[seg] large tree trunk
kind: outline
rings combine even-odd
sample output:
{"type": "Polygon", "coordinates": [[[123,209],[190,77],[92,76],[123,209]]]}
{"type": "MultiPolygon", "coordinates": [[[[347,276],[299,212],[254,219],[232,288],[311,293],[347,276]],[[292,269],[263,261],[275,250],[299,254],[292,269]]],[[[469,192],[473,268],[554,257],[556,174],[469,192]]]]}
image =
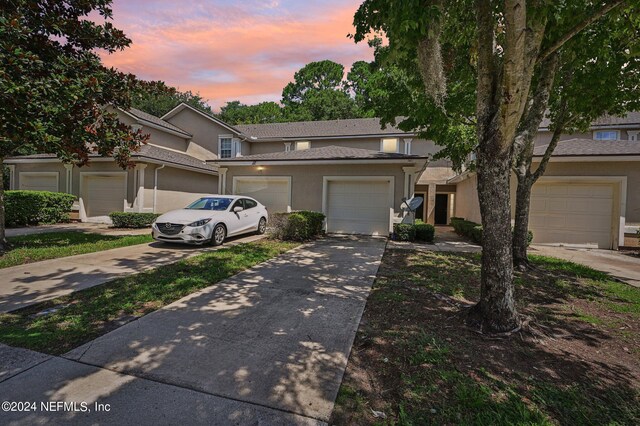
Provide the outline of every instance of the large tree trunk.
{"type": "MultiPolygon", "coordinates": [[[[471,309],[469,322],[484,332],[495,333],[508,332],[517,329],[520,323],[516,309],[513,291],[513,266],[511,244],[510,182],[511,164],[510,150],[498,149],[500,144],[488,142],[480,145],[478,152],[478,193],[483,226],[481,288],[480,301],[471,309]]],[[[497,138],[498,133],[493,133],[497,138]]]]}
{"type": "Polygon", "coordinates": [[[530,267],[527,254],[528,240],[528,231],[530,208],[530,202],[532,182],[532,178],[529,176],[522,177],[518,176],[518,180],[516,194],[515,219],[512,244],[513,248],[513,262],[515,267],[522,270],[530,267]]]}
{"type": "Polygon", "coordinates": [[[4,158],[0,157],[0,253],[5,251],[8,247],[8,243],[6,239],[5,226],[5,218],[4,179],[4,158]]]}

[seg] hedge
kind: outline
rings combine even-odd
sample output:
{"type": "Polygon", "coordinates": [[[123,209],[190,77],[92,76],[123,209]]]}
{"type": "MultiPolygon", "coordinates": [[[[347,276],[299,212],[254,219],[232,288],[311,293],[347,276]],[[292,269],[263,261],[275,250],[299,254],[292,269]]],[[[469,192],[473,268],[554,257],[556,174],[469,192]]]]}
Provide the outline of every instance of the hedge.
{"type": "Polygon", "coordinates": [[[320,235],[324,232],[323,227],[325,215],[319,212],[307,211],[298,211],[290,213],[278,213],[271,215],[269,227],[271,237],[282,240],[289,241],[305,241],[311,239],[320,235]]]}
{"type": "Polygon", "coordinates": [[[64,193],[44,191],[35,191],[15,190],[5,192],[5,223],[7,227],[11,227],[44,224],[50,224],[64,222],[68,222],[70,217],[69,214],[76,197],[70,194],[64,193]]]}
{"type": "Polygon", "coordinates": [[[143,228],[150,227],[159,214],[151,213],[127,212],[113,212],[109,214],[109,216],[115,228],[143,228]]]}
{"type": "Polygon", "coordinates": [[[435,227],[418,220],[415,225],[403,223],[395,224],[394,227],[393,239],[400,241],[414,241],[414,240],[426,242],[433,242],[435,235],[435,227]]]}
{"type": "MultiPolygon", "coordinates": [[[[482,235],[483,229],[481,225],[474,222],[468,221],[462,218],[452,217],[451,220],[451,224],[457,234],[467,237],[478,244],[482,244],[482,235]]],[[[529,229],[528,234],[528,245],[532,243],[533,237],[533,233],[529,229]]]]}

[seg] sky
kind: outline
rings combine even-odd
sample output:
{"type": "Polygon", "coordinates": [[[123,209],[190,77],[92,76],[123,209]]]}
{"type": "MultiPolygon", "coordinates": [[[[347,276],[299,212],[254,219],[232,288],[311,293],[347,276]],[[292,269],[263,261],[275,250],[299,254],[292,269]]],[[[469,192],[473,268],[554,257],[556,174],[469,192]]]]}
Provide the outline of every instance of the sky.
{"type": "Polygon", "coordinates": [[[200,93],[216,111],[227,101],[238,100],[250,104],[265,101],[279,101],[283,87],[292,80],[295,72],[309,62],[327,59],[343,64],[347,72],[352,63],[358,60],[373,60],[373,50],[364,42],[356,44],[346,35],[353,32],[353,16],[362,0],[183,0],[113,0],[113,23],[132,40],[132,45],[124,51],[102,56],[104,63],[147,80],[161,80],[174,87],[200,93]]]}

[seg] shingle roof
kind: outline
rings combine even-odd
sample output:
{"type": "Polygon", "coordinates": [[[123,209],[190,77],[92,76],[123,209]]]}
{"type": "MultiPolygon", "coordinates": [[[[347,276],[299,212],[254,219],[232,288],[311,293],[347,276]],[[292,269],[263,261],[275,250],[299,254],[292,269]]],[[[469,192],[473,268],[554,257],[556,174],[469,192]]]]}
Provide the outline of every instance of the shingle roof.
{"type": "Polygon", "coordinates": [[[277,123],[238,125],[234,126],[245,135],[249,137],[254,137],[258,140],[271,140],[311,138],[320,137],[340,137],[395,134],[403,134],[407,133],[393,126],[388,126],[384,129],[381,128],[380,119],[376,118],[362,118],[358,119],[354,119],[277,123]]]}
{"type": "MultiPolygon", "coordinates": [[[[599,118],[590,124],[592,128],[619,126],[639,125],[637,126],[640,127],[640,111],[638,112],[629,112],[623,117],[606,115],[599,118]]],[[[540,129],[547,129],[550,123],[550,121],[547,116],[540,125],[540,129]]]]}
{"type": "Polygon", "coordinates": [[[206,171],[215,171],[218,169],[206,163],[202,160],[198,159],[187,154],[161,148],[157,146],[149,144],[146,144],[141,147],[140,151],[131,155],[132,158],[156,160],[169,165],[177,165],[186,166],[206,171]]]}
{"type": "Polygon", "coordinates": [[[304,150],[258,154],[225,159],[215,160],[223,163],[245,161],[293,161],[316,160],[350,160],[357,159],[384,160],[405,159],[410,160],[427,158],[416,155],[410,155],[395,153],[382,153],[377,151],[339,146],[327,146],[329,147],[315,148],[304,150]]]}
{"type": "MultiPolygon", "coordinates": [[[[554,151],[553,157],[566,156],[590,156],[631,155],[640,155],[640,141],[616,140],[571,139],[560,141],[554,151]]],[[[548,145],[535,146],[534,156],[543,156],[548,145]]]]}
{"type": "Polygon", "coordinates": [[[181,134],[187,137],[192,137],[191,134],[168,122],[158,117],[135,108],[131,108],[127,111],[136,118],[140,120],[155,124],[156,125],[181,134]]]}

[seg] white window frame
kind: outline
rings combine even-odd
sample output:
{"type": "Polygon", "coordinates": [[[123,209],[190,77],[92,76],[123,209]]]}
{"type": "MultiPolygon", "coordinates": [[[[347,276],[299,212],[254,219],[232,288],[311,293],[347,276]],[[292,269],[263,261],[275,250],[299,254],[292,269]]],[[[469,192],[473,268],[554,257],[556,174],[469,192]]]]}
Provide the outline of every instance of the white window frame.
{"type": "Polygon", "coordinates": [[[311,149],[311,141],[296,141],[295,144],[295,149],[296,151],[300,150],[304,150],[311,149]],[[298,147],[302,144],[307,144],[307,148],[302,148],[298,147]]]}
{"type": "Polygon", "coordinates": [[[284,142],[285,147],[284,151],[286,152],[290,152],[291,150],[291,144],[290,142],[286,142],[285,144],[284,142]]]}
{"type": "Polygon", "coordinates": [[[633,141],[638,141],[638,135],[640,132],[640,131],[636,130],[634,131],[628,130],[630,131],[627,131],[628,136],[628,140],[633,141]]]}
{"type": "Polygon", "coordinates": [[[218,138],[218,154],[219,158],[231,158],[235,157],[235,149],[233,135],[219,135],[218,138]],[[222,149],[222,140],[225,139],[229,139],[230,141],[230,155],[227,157],[222,155],[223,150],[222,149]]]}
{"type": "Polygon", "coordinates": [[[380,143],[380,152],[385,153],[399,153],[399,147],[400,141],[399,143],[399,138],[381,138],[380,143]],[[392,141],[390,140],[394,140],[396,145],[394,151],[385,151],[384,148],[384,142],[387,141],[392,141]]]}
{"type": "Polygon", "coordinates": [[[593,139],[596,140],[620,140],[620,131],[618,130],[594,130],[593,133],[593,139]],[[597,137],[598,133],[602,133],[604,132],[611,133],[615,133],[616,135],[615,139],[603,138],[599,138],[597,137]]]}
{"type": "Polygon", "coordinates": [[[21,189],[23,178],[25,176],[33,175],[46,176],[55,176],[56,182],[56,192],[61,192],[60,189],[60,182],[59,184],[60,179],[59,172],[19,172],[19,179],[20,187],[17,189],[21,189]]]}
{"type": "Polygon", "coordinates": [[[234,158],[235,157],[241,157],[242,155],[242,142],[237,138],[233,138],[232,141],[233,141],[233,145],[235,148],[234,158]]]}

